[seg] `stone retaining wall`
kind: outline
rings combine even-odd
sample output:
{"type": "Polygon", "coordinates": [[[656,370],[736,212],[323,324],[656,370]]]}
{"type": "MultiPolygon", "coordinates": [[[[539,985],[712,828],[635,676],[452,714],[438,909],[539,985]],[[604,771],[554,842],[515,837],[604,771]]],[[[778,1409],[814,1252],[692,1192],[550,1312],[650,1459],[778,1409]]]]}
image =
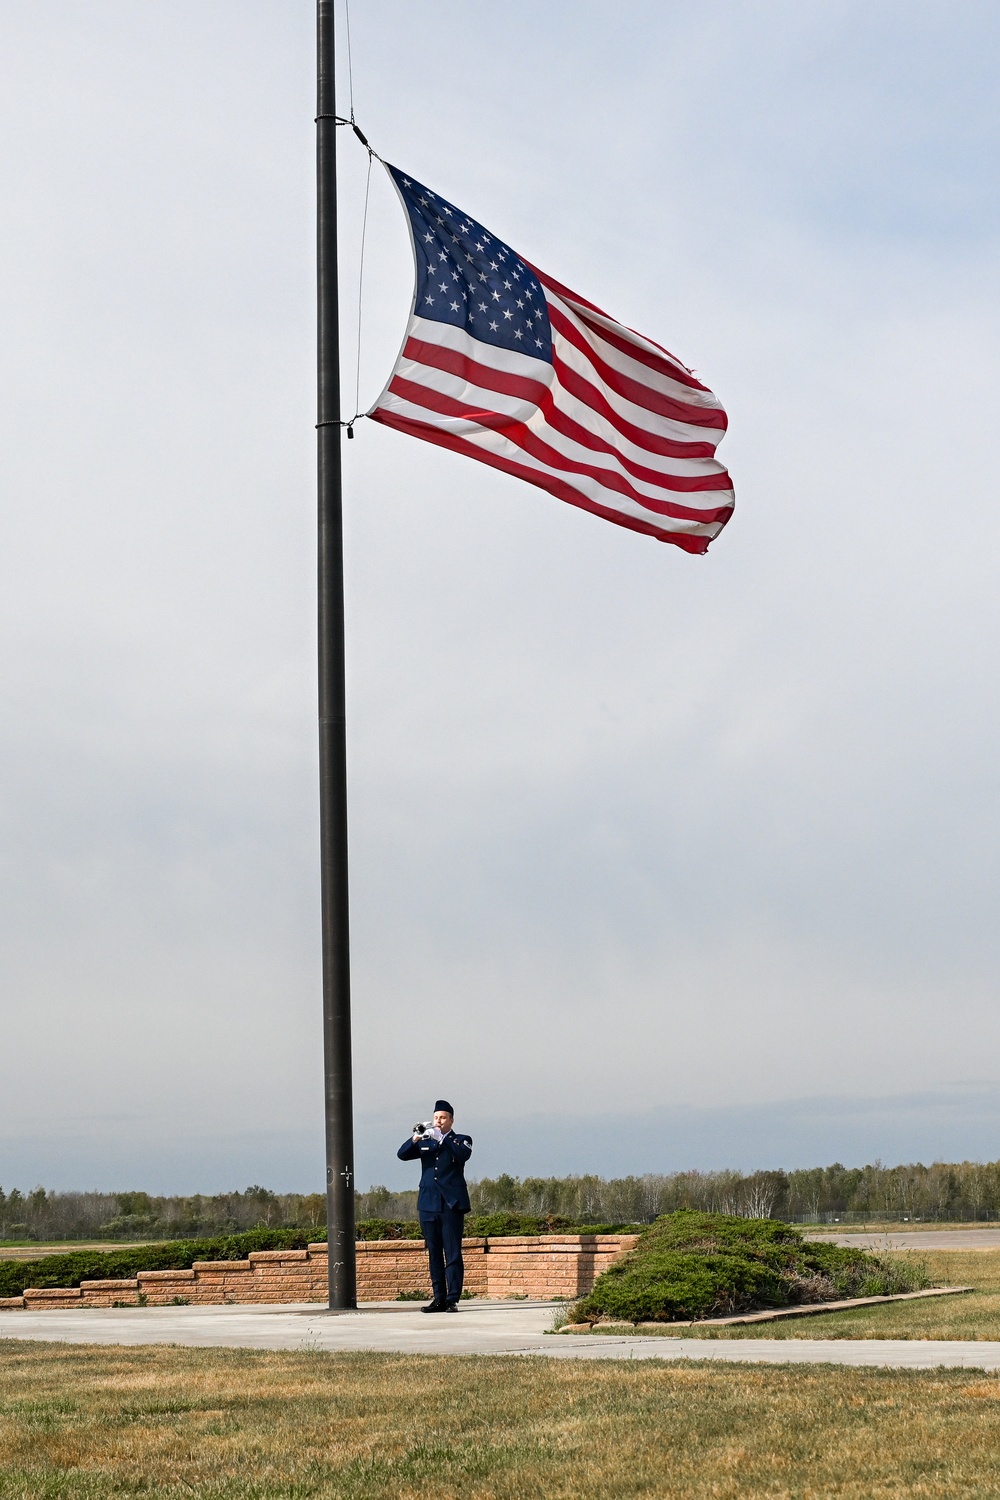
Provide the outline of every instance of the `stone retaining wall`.
{"type": "MultiPolygon", "coordinates": [[[[327,1244],[318,1242],[303,1250],[252,1251],[246,1261],[196,1262],[190,1270],[141,1271],[133,1280],[86,1280],[77,1288],[27,1288],[22,1296],[0,1299],[0,1309],[29,1309],[194,1304],[200,1305],[321,1302],[327,1301],[327,1244]]],[[[464,1240],[465,1288],[475,1296],[492,1298],[573,1299],[590,1291],[597,1275],[635,1243],[635,1235],[548,1235],[533,1237],[464,1240]]],[[[360,1242],[356,1245],[359,1302],[389,1301],[406,1292],[429,1292],[426,1252],[422,1240],[360,1242]]]]}

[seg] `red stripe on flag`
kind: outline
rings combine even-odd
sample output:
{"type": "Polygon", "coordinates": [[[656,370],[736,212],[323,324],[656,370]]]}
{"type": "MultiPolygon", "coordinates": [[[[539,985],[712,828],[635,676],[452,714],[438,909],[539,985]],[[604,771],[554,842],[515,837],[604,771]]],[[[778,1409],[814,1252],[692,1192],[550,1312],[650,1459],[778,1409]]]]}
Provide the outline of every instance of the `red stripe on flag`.
{"type": "Polygon", "coordinates": [[[665,457],[714,457],[715,443],[708,438],[702,443],[660,437],[622,417],[598,388],[565,362],[554,346],[553,363],[559,385],[605,420],[635,445],[665,457]]]}
{"type": "Polygon", "coordinates": [[[466,440],[432,426],[376,408],[370,415],[372,420],[487,464],[544,489],[559,499],[624,527],[672,544],[690,553],[699,554],[705,553],[712,538],[671,531],[621,513],[592,501],[563,481],[479,448],[466,440]]]}
{"type": "MultiPolygon", "coordinates": [[[[663,346],[621,323],[606,312],[530,264],[529,267],[542,283],[557,295],[580,308],[590,312],[622,329],[624,334],[631,334],[645,346],[650,345],[662,355],[668,363],[664,368],[664,373],[696,389],[711,393],[681,361],[663,346]]],[[[649,364],[652,357],[650,349],[633,344],[622,336],[619,344],[603,324],[598,324],[581,312],[580,316],[602,336],[628,354],[649,364]]],[[[651,364],[652,369],[659,366],[651,364]]]]}
{"type": "MultiPolygon", "coordinates": [[[[579,461],[565,455],[545,441],[541,435],[517,419],[505,414],[476,410],[448,395],[398,376],[391,381],[390,390],[413,404],[452,417],[473,422],[482,427],[501,431],[506,438],[539,462],[553,468],[586,476],[610,491],[621,494],[653,512],[676,518],[710,523],[729,515],[731,504],[711,509],[697,509],[672,501],[656,499],[638,491],[620,474],[579,461]]],[[[729,476],[724,472],[701,478],[659,474],[650,471],[650,484],[675,493],[711,492],[730,488],[729,476]]]]}
{"type": "Polygon", "coordinates": [[[542,271],[536,266],[525,260],[524,264],[528,267],[543,285],[548,287],[561,297],[577,303],[602,317],[611,317],[606,312],[578,294],[570,290],[555,279],[542,271]]]}
{"type": "MultiPolygon", "coordinates": [[[[478,387],[532,402],[538,406],[549,388],[545,382],[514,374],[480,362],[447,346],[409,336],[404,347],[403,357],[459,377],[478,387]]],[[[489,346],[482,345],[485,351],[489,346]]]]}
{"type": "Polygon", "coordinates": [[[704,408],[681,402],[615,370],[600,357],[583,335],[559,308],[549,303],[550,322],[559,335],[583,354],[609,389],[638,406],[662,416],[699,426],[727,430],[726,414],[718,408],[704,408]]]}
{"type": "MultiPolygon", "coordinates": [[[[730,487],[729,477],[724,469],[698,476],[682,476],[667,468],[651,468],[629,459],[613,444],[583,426],[559,407],[552,391],[547,390],[543,401],[535,409],[544,417],[546,425],[592,452],[612,456],[634,479],[673,491],[686,491],[722,489],[730,487]]],[[[494,428],[521,420],[512,414],[474,407],[469,401],[460,399],[404,376],[396,375],[391,380],[389,389],[418,404],[426,405],[450,416],[464,418],[494,428]]],[[[713,455],[709,448],[708,453],[687,451],[682,456],[690,460],[713,455]]],[[[704,450],[707,445],[691,444],[691,448],[704,450]]]]}
{"type": "MultiPolygon", "coordinates": [[[[623,454],[617,446],[585,427],[558,406],[554,394],[549,396],[541,408],[547,420],[548,424],[568,438],[593,451],[613,455],[626,471],[644,482],[659,484],[664,473],[673,472],[668,469],[654,469],[639,463],[623,454]]],[[[714,459],[714,450],[709,444],[693,443],[688,445],[674,444],[675,451],[668,456],[685,460],[714,459]]]]}
{"type": "Polygon", "coordinates": [[[660,353],[642,346],[626,337],[624,333],[611,330],[582,312],[579,317],[597,336],[628,357],[677,382],[712,395],[708,388],[687,371],[660,353]]]}
{"type": "MultiPolygon", "coordinates": [[[[465,380],[471,385],[533,402],[548,415],[552,409],[558,410],[556,398],[547,384],[500,370],[444,345],[410,337],[404,346],[403,357],[465,380]]],[[[613,408],[599,389],[562,361],[554,350],[554,367],[560,384],[574,397],[602,417],[633,444],[659,456],[695,459],[714,456],[715,443],[710,440],[690,442],[658,436],[628,421],[613,408]]],[[[565,421],[575,421],[566,414],[565,421]]]]}

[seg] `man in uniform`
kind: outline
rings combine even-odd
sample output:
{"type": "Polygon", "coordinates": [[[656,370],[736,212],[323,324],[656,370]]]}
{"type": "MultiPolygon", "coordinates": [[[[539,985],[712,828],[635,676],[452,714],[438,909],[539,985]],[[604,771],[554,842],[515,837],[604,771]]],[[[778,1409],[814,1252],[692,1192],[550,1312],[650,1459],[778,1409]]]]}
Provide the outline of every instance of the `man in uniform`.
{"type": "Polygon", "coordinates": [[[422,1233],[427,1247],[433,1300],[422,1312],[455,1312],[462,1292],[464,1273],[462,1246],[464,1218],[471,1207],[464,1175],[464,1163],[472,1156],[472,1138],[453,1131],[454,1112],[448,1100],[438,1099],[435,1104],[432,1124],[423,1133],[416,1127],[411,1138],[404,1142],[397,1154],[400,1160],[420,1160],[422,1168],[417,1207],[422,1233]]]}

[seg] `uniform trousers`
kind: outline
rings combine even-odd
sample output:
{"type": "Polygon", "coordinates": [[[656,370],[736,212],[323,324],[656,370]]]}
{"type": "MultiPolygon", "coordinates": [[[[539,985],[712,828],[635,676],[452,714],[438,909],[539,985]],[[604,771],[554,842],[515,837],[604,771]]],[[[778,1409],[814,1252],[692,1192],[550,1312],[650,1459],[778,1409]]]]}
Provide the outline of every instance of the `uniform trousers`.
{"type": "Polygon", "coordinates": [[[421,1212],[419,1216],[421,1229],[427,1247],[431,1282],[434,1300],[439,1303],[452,1303],[460,1300],[464,1279],[464,1266],[462,1250],[464,1211],[447,1209],[439,1212],[421,1212]]]}

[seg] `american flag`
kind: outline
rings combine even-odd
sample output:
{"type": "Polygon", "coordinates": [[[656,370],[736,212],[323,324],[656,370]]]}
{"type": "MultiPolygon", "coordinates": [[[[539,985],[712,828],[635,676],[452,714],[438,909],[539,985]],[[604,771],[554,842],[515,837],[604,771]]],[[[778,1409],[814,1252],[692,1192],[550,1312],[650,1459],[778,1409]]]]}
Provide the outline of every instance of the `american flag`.
{"type": "Polygon", "coordinates": [[[395,167],[386,165],[409,217],[416,267],[416,290],[405,342],[386,388],[368,415],[378,422],[478,460],[537,485],[558,498],[621,525],[701,554],[730,518],[735,499],[729,474],[713,455],[728,423],[719,399],[667,350],[623,325],[537,269],[471,217],[395,167]]]}

